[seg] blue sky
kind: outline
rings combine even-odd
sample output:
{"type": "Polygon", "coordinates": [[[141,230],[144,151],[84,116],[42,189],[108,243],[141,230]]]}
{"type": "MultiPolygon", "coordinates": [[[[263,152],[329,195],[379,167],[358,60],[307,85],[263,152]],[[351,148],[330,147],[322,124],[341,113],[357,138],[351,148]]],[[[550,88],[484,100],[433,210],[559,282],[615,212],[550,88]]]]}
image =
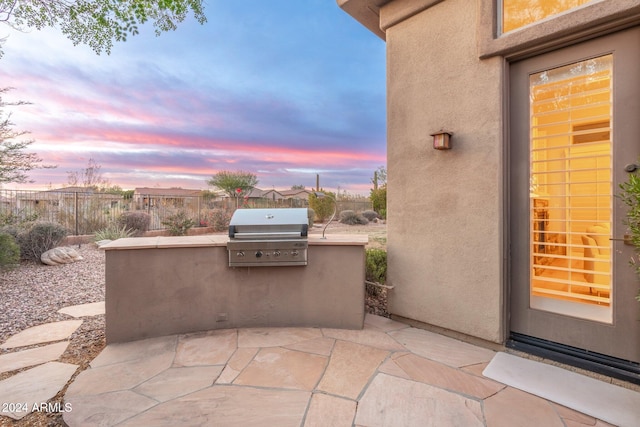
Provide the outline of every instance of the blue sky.
{"type": "MultiPolygon", "coordinates": [[[[126,189],[144,186],[157,187],[208,188],[205,181],[219,170],[244,170],[257,174],[260,188],[286,189],[294,185],[315,186],[317,173],[324,188],[368,195],[374,170],[386,163],[385,43],[340,9],[334,0],[233,0],[209,0],[204,7],[208,22],[202,26],[193,19],[184,22],[176,31],[156,37],[151,27],[143,27],[140,34],[114,46],[110,55],[96,55],[88,46],[75,46],[54,29],[21,33],[0,25],[0,37],[8,36],[0,63],[0,87],[15,87],[4,100],[27,100],[33,105],[10,108],[17,130],[28,130],[36,142],[30,147],[48,163],[59,165],[57,169],[32,171],[30,188],[64,187],[69,171],[80,171],[94,158],[107,180],[126,189]]],[[[5,188],[27,188],[9,184],[5,188]]]]}

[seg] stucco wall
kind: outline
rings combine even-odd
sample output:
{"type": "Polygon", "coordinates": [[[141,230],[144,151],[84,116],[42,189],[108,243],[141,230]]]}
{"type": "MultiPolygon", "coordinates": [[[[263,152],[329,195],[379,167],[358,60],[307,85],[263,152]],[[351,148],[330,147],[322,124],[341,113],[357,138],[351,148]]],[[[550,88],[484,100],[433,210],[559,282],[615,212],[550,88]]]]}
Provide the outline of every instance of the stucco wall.
{"type": "MultiPolygon", "coordinates": [[[[501,58],[479,60],[477,48],[477,3],[466,0],[445,0],[386,29],[388,78],[388,281],[395,286],[389,297],[390,311],[394,314],[495,342],[503,342],[503,243],[502,220],[503,192],[502,101],[503,63],[501,58]],[[430,134],[442,128],[453,132],[453,150],[434,151],[430,134]]],[[[381,11],[381,23],[385,18],[385,7],[381,11]]]]}
{"type": "Polygon", "coordinates": [[[120,239],[105,246],[106,256],[106,343],[122,342],[168,335],[206,330],[248,327],[313,327],[362,329],[364,320],[365,236],[339,235],[321,239],[315,236],[309,237],[308,266],[246,267],[228,267],[227,237],[223,235],[208,236],[140,238],[120,239]]]}

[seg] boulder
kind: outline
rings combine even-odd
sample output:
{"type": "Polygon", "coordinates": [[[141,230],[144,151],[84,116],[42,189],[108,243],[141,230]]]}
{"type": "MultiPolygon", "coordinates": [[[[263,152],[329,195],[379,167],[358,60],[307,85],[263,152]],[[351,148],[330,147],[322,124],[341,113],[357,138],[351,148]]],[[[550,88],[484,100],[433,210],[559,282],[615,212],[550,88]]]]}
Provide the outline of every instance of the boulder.
{"type": "Polygon", "coordinates": [[[70,247],[57,247],[44,252],[41,256],[41,260],[43,264],[50,265],[58,265],[70,263],[83,259],[81,255],[74,249],[70,247]]]}

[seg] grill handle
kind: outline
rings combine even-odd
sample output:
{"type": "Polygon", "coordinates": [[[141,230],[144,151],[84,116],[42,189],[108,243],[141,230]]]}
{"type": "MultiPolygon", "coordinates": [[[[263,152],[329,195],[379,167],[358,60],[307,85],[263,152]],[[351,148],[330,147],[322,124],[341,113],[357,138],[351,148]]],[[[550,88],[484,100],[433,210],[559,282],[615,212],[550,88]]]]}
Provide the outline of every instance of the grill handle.
{"type": "Polygon", "coordinates": [[[242,232],[236,234],[234,230],[233,237],[230,230],[230,237],[235,238],[235,240],[240,240],[245,239],[266,241],[276,239],[281,239],[285,238],[288,239],[295,238],[299,238],[303,235],[299,232],[279,232],[266,234],[262,233],[242,232]]]}
{"type": "Polygon", "coordinates": [[[230,225],[232,226],[229,226],[229,231],[228,233],[230,238],[234,238],[236,230],[234,225],[230,225]]]}

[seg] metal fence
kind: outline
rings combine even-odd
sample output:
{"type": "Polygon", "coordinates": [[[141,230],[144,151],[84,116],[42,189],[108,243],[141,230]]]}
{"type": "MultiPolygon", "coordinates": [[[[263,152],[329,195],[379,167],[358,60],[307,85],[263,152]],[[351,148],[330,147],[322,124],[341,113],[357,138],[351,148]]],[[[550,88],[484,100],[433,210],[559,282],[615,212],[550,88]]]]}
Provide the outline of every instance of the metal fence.
{"type": "MultiPolygon", "coordinates": [[[[162,223],[179,213],[183,213],[198,227],[221,226],[221,218],[228,220],[236,208],[308,208],[308,199],[245,199],[215,198],[204,196],[148,195],[135,195],[129,199],[121,195],[89,192],[0,190],[0,226],[28,221],[46,221],[63,225],[71,235],[92,234],[115,222],[124,212],[146,212],[150,217],[149,230],[160,230],[168,228],[162,223]]],[[[338,200],[337,212],[348,209],[358,211],[371,209],[371,202],[367,200],[338,200]]]]}

